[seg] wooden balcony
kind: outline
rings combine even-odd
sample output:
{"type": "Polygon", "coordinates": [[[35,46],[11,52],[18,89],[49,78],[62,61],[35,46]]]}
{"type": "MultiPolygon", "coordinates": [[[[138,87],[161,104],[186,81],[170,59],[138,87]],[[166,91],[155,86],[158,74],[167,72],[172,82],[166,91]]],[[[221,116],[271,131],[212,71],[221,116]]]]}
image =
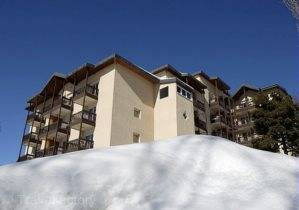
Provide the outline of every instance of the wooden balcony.
{"type": "Polygon", "coordinates": [[[82,111],[77,113],[72,116],[71,124],[71,128],[78,130],[80,130],[81,124],[82,122],[82,129],[85,130],[94,129],[96,120],[96,114],[94,113],[89,112],[89,111],[84,110],[82,111]]]}
{"type": "Polygon", "coordinates": [[[216,116],[212,116],[210,120],[212,127],[216,128],[223,127],[230,127],[230,123],[229,125],[227,121],[225,121],[225,117],[224,116],[220,116],[218,115],[216,116]]]}
{"type": "Polygon", "coordinates": [[[97,104],[98,96],[98,89],[95,87],[88,85],[86,87],[82,87],[76,90],[75,90],[73,98],[74,103],[75,103],[79,104],[83,106],[83,104],[90,107],[95,106],[96,102],[97,104]],[[85,102],[84,100],[85,97],[85,102]]]}
{"type": "Polygon", "coordinates": [[[59,147],[58,143],[56,146],[52,145],[54,146],[50,146],[45,149],[43,149],[36,151],[36,157],[41,157],[50,156],[60,154],[64,153],[63,152],[63,148],[61,147],[59,147]]]}
{"type": "Polygon", "coordinates": [[[34,113],[29,114],[27,120],[27,124],[41,123],[45,123],[45,119],[43,118],[42,113],[36,112],[32,112],[34,113]]]}
{"type": "Polygon", "coordinates": [[[195,126],[205,131],[207,131],[206,122],[205,122],[198,118],[195,118],[194,120],[195,126]]]}
{"type": "Polygon", "coordinates": [[[202,102],[198,100],[194,101],[193,102],[194,107],[195,107],[204,112],[205,112],[205,104],[202,102]]]}
{"type": "Polygon", "coordinates": [[[65,142],[64,145],[64,152],[70,152],[82,150],[89,149],[93,148],[93,144],[94,144],[93,140],[81,139],[74,139],[76,140],[72,140],[68,142],[65,142]]]}
{"type": "Polygon", "coordinates": [[[34,155],[30,154],[25,155],[21,156],[20,156],[17,161],[18,162],[25,161],[26,160],[30,160],[34,158],[34,155]]]}
{"type": "Polygon", "coordinates": [[[248,114],[246,113],[251,112],[255,110],[256,109],[254,105],[250,105],[242,104],[243,105],[239,105],[238,107],[236,106],[234,110],[235,115],[239,115],[248,114]]]}
{"type": "Polygon", "coordinates": [[[245,130],[249,130],[253,128],[254,127],[254,123],[252,122],[245,122],[247,123],[237,124],[236,123],[235,127],[238,131],[245,130]]]}
{"type": "Polygon", "coordinates": [[[61,154],[63,153],[63,149],[62,147],[58,147],[60,146],[58,145],[54,146],[50,146],[43,151],[45,151],[45,155],[43,156],[49,156],[54,155],[61,154]]]}
{"type": "Polygon", "coordinates": [[[36,143],[40,142],[39,138],[38,137],[38,133],[32,132],[33,133],[29,133],[25,135],[24,135],[22,140],[23,142],[23,144],[27,145],[31,142],[36,143]]]}
{"type": "Polygon", "coordinates": [[[56,132],[57,132],[57,136],[58,138],[63,135],[67,135],[69,130],[69,124],[65,122],[64,123],[61,119],[56,122],[47,126],[43,127],[40,132],[40,138],[46,138],[47,135],[47,138],[52,138],[56,136],[56,132]]]}
{"type": "Polygon", "coordinates": [[[221,101],[211,101],[210,104],[211,111],[215,110],[216,108],[216,110],[221,109],[229,112],[230,110],[229,106],[221,101]]]}
{"type": "Polygon", "coordinates": [[[36,157],[38,158],[39,157],[43,157],[44,155],[44,150],[40,150],[36,151],[36,157]]]}
{"type": "Polygon", "coordinates": [[[66,114],[70,114],[70,113],[72,109],[72,103],[71,99],[69,99],[65,97],[57,97],[54,99],[53,106],[50,104],[44,107],[43,114],[43,116],[46,116],[50,114],[51,112],[51,115],[58,115],[60,110],[60,113],[62,116],[66,114]],[[61,107],[61,109],[60,109],[60,105],[61,107]]]}

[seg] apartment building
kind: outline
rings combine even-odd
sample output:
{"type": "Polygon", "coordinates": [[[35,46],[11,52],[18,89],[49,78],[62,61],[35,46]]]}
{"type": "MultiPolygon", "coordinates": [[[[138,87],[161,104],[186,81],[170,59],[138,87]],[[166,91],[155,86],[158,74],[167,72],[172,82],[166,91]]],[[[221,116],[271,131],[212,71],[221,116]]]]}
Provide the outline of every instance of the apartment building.
{"type": "Polygon", "coordinates": [[[181,74],[172,67],[168,65],[156,69],[155,74],[150,73],[119,55],[115,54],[94,65],[90,64],[85,64],[68,75],[54,74],[37,95],[29,99],[26,109],[28,111],[19,153],[19,161],[93,148],[98,148],[170,138],[180,135],[199,133],[207,133],[207,124],[206,106],[203,95],[206,86],[188,74],[181,74]]]}
{"type": "Polygon", "coordinates": [[[206,108],[207,112],[206,113],[208,117],[207,120],[207,128],[208,134],[215,135],[213,136],[218,136],[232,140],[234,140],[234,128],[232,122],[233,121],[231,109],[232,107],[232,101],[231,97],[229,93],[230,88],[221,78],[217,77],[212,77],[208,76],[205,72],[202,71],[195,73],[194,72],[193,76],[208,88],[204,89],[205,93],[204,93],[206,108]]]}
{"type": "Polygon", "coordinates": [[[259,89],[252,87],[248,85],[242,85],[236,92],[232,97],[233,101],[233,120],[235,128],[235,141],[244,145],[251,146],[251,145],[250,141],[254,138],[258,137],[257,136],[254,130],[254,123],[252,119],[252,114],[255,109],[254,99],[257,95],[259,93],[259,89]]]}
{"type": "Polygon", "coordinates": [[[261,88],[257,88],[247,85],[242,85],[236,92],[232,97],[233,101],[233,107],[232,111],[233,115],[235,130],[235,142],[248,146],[252,146],[251,141],[253,139],[259,137],[256,133],[254,129],[254,122],[252,118],[252,113],[254,112],[255,108],[254,98],[259,94],[263,92],[267,94],[271,101],[271,95],[273,92],[281,94],[285,96],[289,96],[288,95],[287,91],[282,87],[276,84],[261,88]]]}
{"type": "Polygon", "coordinates": [[[118,145],[145,142],[176,137],[180,135],[191,134],[205,134],[218,136],[232,140],[251,147],[251,139],[258,137],[255,132],[251,115],[255,108],[254,97],[261,92],[267,92],[270,98],[273,91],[288,95],[285,89],[278,85],[274,85],[258,89],[247,85],[242,85],[231,98],[229,92],[230,88],[220,77],[211,77],[202,71],[192,74],[180,72],[169,64],[154,69],[151,73],[138,66],[119,55],[115,54],[94,65],[88,63],[76,69],[72,73],[65,75],[56,72],[38,93],[28,100],[26,109],[28,113],[25,124],[18,160],[19,161],[93,148],[100,148],[118,145]]]}

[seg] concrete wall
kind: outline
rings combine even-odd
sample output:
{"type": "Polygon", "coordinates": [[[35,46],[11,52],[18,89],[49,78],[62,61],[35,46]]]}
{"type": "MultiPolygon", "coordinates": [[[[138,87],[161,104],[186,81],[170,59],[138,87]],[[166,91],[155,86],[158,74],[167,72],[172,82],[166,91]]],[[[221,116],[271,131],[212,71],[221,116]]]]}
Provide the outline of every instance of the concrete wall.
{"type": "Polygon", "coordinates": [[[177,129],[177,100],[176,83],[171,83],[169,84],[160,84],[162,85],[156,87],[156,91],[157,93],[155,102],[154,117],[154,139],[156,140],[175,137],[178,134],[177,129]],[[169,96],[164,98],[160,99],[160,94],[159,90],[164,87],[168,87],[169,89],[169,96]]]}
{"type": "Polygon", "coordinates": [[[115,145],[128,144],[133,143],[133,134],[136,133],[140,135],[140,142],[145,142],[154,140],[154,86],[153,82],[148,80],[129,69],[121,65],[117,65],[115,74],[114,85],[113,105],[112,122],[111,145],[115,145]],[[135,108],[141,111],[141,117],[139,118],[134,117],[134,110],[135,108]]]}
{"type": "Polygon", "coordinates": [[[99,82],[99,87],[98,85],[99,91],[98,100],[96,110],[97,116],[96,121],[96,125],[94,133],[94,148],[106,147],[110,146],[110,142],[112,129],[112,121],[113,99],[114,86],[115,74],[115,69],[114,65],[111,65],[99,71],[94,77],[97,77],[99,82]]]}
{"type": "Polygon", "coordinates": [[[187,99],[179,94],[176,94],[177,114],[176,112],[177,118],[177,135],[180,136],[180,135],[193,134],[195,133],[194,118],[194,110],[193,103],[191,100],[187,99]]]}

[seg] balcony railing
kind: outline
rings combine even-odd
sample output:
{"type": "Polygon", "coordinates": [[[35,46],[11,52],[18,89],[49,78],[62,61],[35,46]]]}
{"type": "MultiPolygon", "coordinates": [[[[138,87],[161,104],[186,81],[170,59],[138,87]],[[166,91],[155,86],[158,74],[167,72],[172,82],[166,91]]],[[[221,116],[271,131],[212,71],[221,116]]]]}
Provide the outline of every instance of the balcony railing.
{"type": "Polygon", "coordinates": [[[222,138],[227,138],[228,134],[227,132],[223,130],[222,132],[218,130],[214,130],[213,132],[212,130],[212,135],[215,136],[224,137],[222,138]]]}
{"type": "Polygon", "coordinates": [[[213,117],[212,115],[211,119],[211,123],[214,123],[221,122],[225,124],[227,124],[227,122],[226,122],[224,117],[223,116],[219,117],[221,116],[215,116],[213,117]]]}
{"type": "Polygon", "coordinates": [[[254,125],[253,121],[245,121],[247,122],[237,123],[235,125],[237,129],[245,128],[249,128],[253,126],[254,125]]]}
{"type": "Polygon", "coordinates": [[[84,90],[86,94],[95,98],[99,97],[98,96],[98,88],[95,87],[90,85],[87,85],[85,89],[85,87],[78,88],[80,89],[75,90],[74,94],[74,98],[84,94],[84,90]]]}
{"type": "Polygon", "coordinates": [[[23,142],[35,142],[39,141],[38,134],[37,132],[33,132],[29,133],[23,136],[23,142]]]}
{"type": "Polygon", "coordinates": [[[30,154],[25,154],[27,155],[20,156],[17,161],[19,162],[27,160],[30,160],[34,158],[34,155],[30,154]]]}
{"type": "Polygon", "coordinates": [[[205,111],[205,104],[202,102],[198,100],[197,100],[193,102],[194,106],[199,109],[203,111],[205,111]]]}
{"type": "Polygon", "coordinates": [[[42,113],[38,112],[34,112],[30,114],[27,119],[27,122],[34,121],[44,123],[45,121],[46,120],[42,117],[42,113]]]}
{"type": "Polygon", "coordinates": [[[235,107],[235,112],[239,113],[237,112],[247,111],[251,109],[254,109],[255,107],[253,103],[243,103],[245,104],[240,104],[235,107]]]}
{"type": "Polygon", "coordinates": [[[210,105],[211,107],[216,106],[218,105],[224,109],[229,111],[230,109],[229,105],[222,101],[223,100],[218,100],[214,99],[212,100],[210,100],[210,105]]]}
{"type": "Polygon", "coordinates": [[[206,131],[207,130],[206,127],[206,122],[205,122],[198,118],[195,118],[194,120],[195,126],[201,129],[206,131]]]}
{"type": "Polygon", "coordinates": [[[71,152],[81,150],[89,149],[93,148],[93,144],[94,144],[93,140],[81,139],[74,139],[76,140],[72,140],[68,142],[65,142],[64,145],[64,152],[71,152]]]}
{"type": "Polygon", "coordinates": [[[50,146],[45,149],[40,150],[36,151],[36,157],[41,157],[54,155],[58,154],[62,154],[63,150],[63,148],[62,147],[58,147],[60,146],[58,145],[54,146],[50,146]]]}
{"type": "Polygon", "coordinates": [[[39,157],[43,157],[44,155],[44,150],[37,150],[36,153],[36,155],[34,156],[39,157]]]}
{"type": "Polygon", "coordinates": [[[43,110],[43,113],[48,112],[50,109],[51,111],[52,105],[53,104],[48,104],[50,105],[45,106],[43,110]]]}
{"type": "Polygon", "coordinates": [[[48,104],[48,105],[44,107],[43,112],[44,113],[48,112],[49,111],[53,108],[55,108],[59,107],[60,104],[61,106],[62,107],[67,109],[71,109],[72,103],[71,99],[65,98],[67,97],[62,97],[62,99],[59,95],[59,97],[56,97],[53,102],[53,107],[52,104],[48,104]]]}
{"type": "Polygon", "coordinates": [[[86,110],[82,110],[84,111],[81,111],[77,113],[72,116],[72,124],[76,124],[81,122],[81,120],[85,123],[91,124],[95,124],[96,120],[96,114],[88,111],[86,110]]]}
{"type": "Polygon", "coordinates": [[[67,133],[69,128],[69,124],[65,122],[61,121],[63,120],[58,120],[58,121],[54,123],[44,127],[41,130],[40,135],[44,135],[48,132],[49,133],[57,130],[58,132],[67,133]]]}
{"type": "Polygon", "coordinates": [[[71,99],[69,99],[65,97],[60,97],[55,100],[54,101],[53,107],[55,107],[59,105],[60,105],[65,108],[70,109],[72,105],[72,103],[71,99]]]}

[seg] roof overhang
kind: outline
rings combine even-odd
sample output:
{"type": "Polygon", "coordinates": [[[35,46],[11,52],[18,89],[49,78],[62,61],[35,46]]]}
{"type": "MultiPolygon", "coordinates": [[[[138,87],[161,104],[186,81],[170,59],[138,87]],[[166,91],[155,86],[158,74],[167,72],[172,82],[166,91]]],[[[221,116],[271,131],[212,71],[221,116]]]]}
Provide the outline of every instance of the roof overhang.
{"type": "Polygon", "coordinates": [[[54,73],[39,93],[29,99],[27,102],[33,104],[39,104],[43,102],[43,98],[49,96],[49,97],[56,93],[57,92],[61,89],[63,85],[66,80],[66,76],[62,74],[58,73],[54,73]],[[54,92],[55,90],[55,93],[54,92]]]}
{"type": "Polygon", "coordinates": [[[270,91],[274,89],[278,89],[285,93],[287,95],[289,95],[285,88],[284,88],[281,86],[277,84],[275,84],[261,88],[261,91],[270,91]]]}
{"type": "Polygon", "coordinates": [[[230,90],[230,86],[225,83],[221,78],[217,77],[211,77],[207,75],[204,71],[200,71],[196,72],[192,75],[195,76],[199,75],[201,76],[207,80],[215,86],[217,86],[217,88],[223,91],[227,91],[230,90]]]}
{"type": "Polygon", "coordinates": [[[114,63],[122,65],[132,70],[138,74],[155,83],[159,83],[160,79],[154,75],[150,73],[117,54],[114,54],[104,59],[95,65],[91,64],[92,63],[87,63],[77,68],[69,74],[67,76],[59,73],[54,73],[39,93],[29,99],[27,102],[31,104],[39,104],[43,102],[47,98],[52,96],[54,91],[54,86],[56,86],[54,95],[59,92],[63,86],[63,84],[68,82],[73,83],[77,83],[83,80],[88,76],[90,76],[96,73],[102,69],[114,63]]]}
{"type": "Polygon", "coordinates": [[[183,87],[187,90],[191,92],[194,92],[194,88],[187,84],[181,80],[177,78],[165,78],[167,79],[162,79],[160,80],[160,84],[169,84],[174,83],[178,84],[183,87]]]}
{"type": "Polygon", "coordinates": [[[260,91],[256,88],[248,85],[241,85],[236,92],[232,97],[233,101],[234,100],[240,99],[239,98],[243,93],[244,95],[244,92],[248,91],[252,91],[256,92],[260,91]]]}
{"type": "Polygon", "coordinates": [[[177,70],[172,66],[168,64],[166,64],[152,71],[153,74],[157,74],[164,71],[168,71],[169,72],[178,78],[180,81],[185,83],[192,87],[194,89],[202,93],[205,91],[203,90],[207,88],[207,87],[199,81],[192,75],[188,73],[182,73],[177,70]]]}

